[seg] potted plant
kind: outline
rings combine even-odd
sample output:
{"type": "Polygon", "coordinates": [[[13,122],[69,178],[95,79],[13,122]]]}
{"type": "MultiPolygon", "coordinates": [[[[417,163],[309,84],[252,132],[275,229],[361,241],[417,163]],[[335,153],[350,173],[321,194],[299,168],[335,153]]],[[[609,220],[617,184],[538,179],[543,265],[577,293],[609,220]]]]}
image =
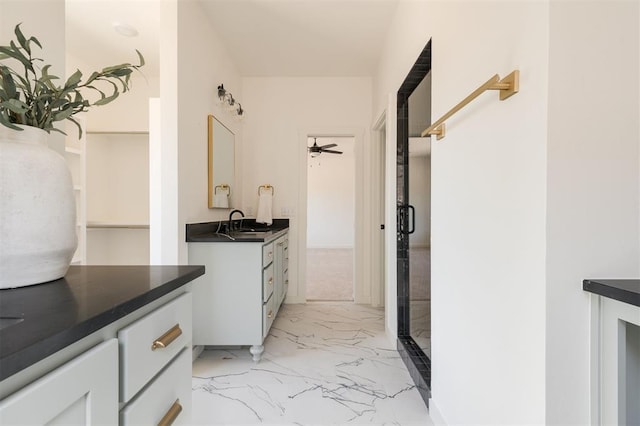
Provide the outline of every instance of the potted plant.
{"type": "Polygon", "coordinates": [[[37,37],[24,37],[19,24],[14,28],[15,38],[6,46],[0,46],[0,289],[18,287],[55,280],[65,275],[77,246],[75,198],[70,173],[63,157],[47,147],[47,135],[52,132],[65,132],[55,126],[56,122],[67,120],[75,124],[81,136],[83,129],[74,116],[93,107],[108,104],[130,89],[130,75],[144,65],[144,57],[138,51],[139,65],[126,63],[108,67],[93,73],[84,81],[82,73],[78,70],[60,84],[61,79],[53,74],[50,65],[43,64],[43,60],[33,55],[33,48],[43,48],[37,37]],[[96,98],[90,101],[85,95],[91,93],[96,98]]]}

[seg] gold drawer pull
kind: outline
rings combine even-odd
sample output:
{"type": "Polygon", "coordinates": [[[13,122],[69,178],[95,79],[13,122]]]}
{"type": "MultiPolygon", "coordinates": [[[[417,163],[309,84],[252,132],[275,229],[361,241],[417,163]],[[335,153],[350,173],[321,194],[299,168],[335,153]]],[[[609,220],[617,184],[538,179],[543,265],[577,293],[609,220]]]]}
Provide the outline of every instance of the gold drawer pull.
{"type": "Polygon", "coordinates": [[[267,316],[269,319],[272,318],[272,312],[273,314],[272,310],[270,310],[267,316]]]}
{"type": "Polygon", "coordinates": [[[152,352],[160,348],[164,348],[168,346],[177,338],[182,334],[182,330],[180,328],[179,324],[176,324],[175,326],[154,341],[152,345],[152,352]]]}
{"type": "Polygon", "coordinates": [[[268,284],[271,285],[273,284],[273,277],[269,278],[268,284]]]}
{"type": "Polygon", "coordinates": [[[182,410],[182,407],[178,399],[177,399],[163,417],[157,425],[160,426],[168,426],[172,425],[182,410]]]}
{"type": "Polygon", "coordinates": [[[285,279],[285,284],[288,284],[289,282],[288,278],[286,281],[285,279]]]}
{"type": "Polygon", "coordinates": [[[268,255],[270,258],[273,257],[273,253],[271,250],[268,254],[268,255]]]}

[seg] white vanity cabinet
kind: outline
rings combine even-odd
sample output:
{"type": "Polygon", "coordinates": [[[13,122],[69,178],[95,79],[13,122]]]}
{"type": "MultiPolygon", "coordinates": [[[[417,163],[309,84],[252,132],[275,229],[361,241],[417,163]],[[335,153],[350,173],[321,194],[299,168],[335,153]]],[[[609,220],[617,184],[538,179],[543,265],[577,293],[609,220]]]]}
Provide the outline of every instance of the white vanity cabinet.
{"type": "Polygon", "coordinates": [[[288,231],[276,239],[265,242],[206,242],[189,244],[189,260],[191,264],[205,265],[207,273],[194,281],[193,298],[193,344],[208,346],[249,346],[255,362],[259,360],[264,349],[263,344],[286,293],[285,281],[288,267],[288,256],[285,249],[288,245],[288,231]]]}
{"type": "Polygon", "coordinates": [[[52,370],[36,365],[18,373],[40,378],[12,393],[0,401],[0,425],[80,425],[97,424],[112,425],[171,424],[189,424],[191,415],[191,384],[192,294],[180,288],[110,324],[46,359],[46,364],[62,365],[52,370]]]}
{"type": "Polygon", "coordinates": [[[286,234],[275,241],[275,261],[274,263],[276,267],[275,274],[275,288],[277,296],[276,300],[278,304],[278,308],[283,301],[287,292],[289,280],[288,275],[289,254],[288,247],[288,234],[286,234]]]}
{"type": "Polygon", "coordinates": [[[116,339],[109,339],[44,376],[19,391],[0,401],[0,425],[74,425],[97,424],[111,425],[117,424],[118,414],[117,392],[118,388],[118,345],[116,339]]]}

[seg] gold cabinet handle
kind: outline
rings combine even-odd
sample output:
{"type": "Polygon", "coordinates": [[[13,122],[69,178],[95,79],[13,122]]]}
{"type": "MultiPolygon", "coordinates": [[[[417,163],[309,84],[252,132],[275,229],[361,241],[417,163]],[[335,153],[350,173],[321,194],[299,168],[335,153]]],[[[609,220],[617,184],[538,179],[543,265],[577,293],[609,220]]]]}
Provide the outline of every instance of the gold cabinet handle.
{"type": "Polygon", "coordinates": [[[271,259],[273,257],[273,253],[271,250],[268,254],[268,255],[271,259]]]}
{"type": "Polygon", "coordinates": [[[182,334],[182,331],[178,323],[176,325],[154,341],[151,348],[153,352],[157,349],[166,347],[182,334]]]}
{"type": "Polygon", "coordinates": [[[269,319],[272,318],[272,314],[273,312],[274,311],[270,310],[267,316],[269,319]]]}
{"type": "Polygon", "coordinates": [[[285,279],[285,284],[288,284],[289,282],[288,278],[286,281],[285,279]]]}
{"type": "Polygon", "coordinates": [[[182,410],[182,407],[178,398],[170,408],[165,414],[157,425],[160,426],[168,426],[172,425],[182,410]]]}
{"type": "Polygon", "coordinates": [[[273,277],[269,278],[268,284],[271,285],[273,284],[273,277]]]}

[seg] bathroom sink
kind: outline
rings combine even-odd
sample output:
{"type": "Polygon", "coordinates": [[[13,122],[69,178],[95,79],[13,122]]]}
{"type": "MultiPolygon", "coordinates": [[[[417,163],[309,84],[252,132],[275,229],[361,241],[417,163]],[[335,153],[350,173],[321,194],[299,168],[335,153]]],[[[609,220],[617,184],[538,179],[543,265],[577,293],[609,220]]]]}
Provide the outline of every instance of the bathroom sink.
{"type": "Polygon", "coordinates": [[[272,232],[273,230],[269,228],[242,228],[240,229],[232,231],[235,232],[246,234],[255,234],[253,233],[263,234],[267,232],[272,232]]]}
{"type": "Polygon", "coordinates": [[[5,328],[19,323],[23,321],[24,321],[24,319],[19,317],[0,317],[0,330],[1,330],[5,328]]]}
{"type": "Polygon", "coordinates": [[[244,236],[262,237],[266,235],[271,233],[271,231],[246,230],[236,230],[231,233],[231,235],[238,234],[244,236]]]}

